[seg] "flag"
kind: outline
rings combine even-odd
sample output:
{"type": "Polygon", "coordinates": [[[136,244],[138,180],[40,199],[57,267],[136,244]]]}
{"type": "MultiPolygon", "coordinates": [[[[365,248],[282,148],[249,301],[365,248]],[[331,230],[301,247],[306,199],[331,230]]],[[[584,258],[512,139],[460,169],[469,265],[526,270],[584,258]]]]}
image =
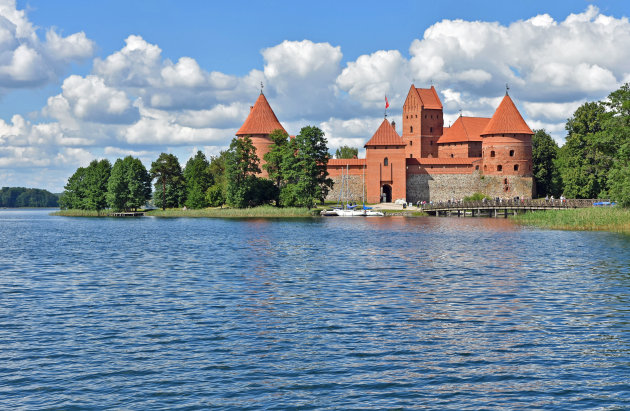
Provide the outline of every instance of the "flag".
{"type": "Polygon", "coordinates": [[[385,106],[386,110],[389,106],[389,103],[386,95],[385,98],[385,104],[386,102],[385,106]]]}

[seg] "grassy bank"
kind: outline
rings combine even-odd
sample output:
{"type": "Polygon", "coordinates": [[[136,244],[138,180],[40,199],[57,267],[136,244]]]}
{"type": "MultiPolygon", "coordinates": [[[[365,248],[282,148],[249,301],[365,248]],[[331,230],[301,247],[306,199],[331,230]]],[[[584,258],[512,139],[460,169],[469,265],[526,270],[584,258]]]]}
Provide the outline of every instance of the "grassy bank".
{"type": "Polygon", "coordinates": [[[258,207],[242,209],[232,208],[210,208],[195,210],[169,209],[165,210],[152,210],[146,213],[147,216],[164,217],[203,217],[226,218],[284,218],[307,217],[311,217],[319,214],[319,210],[315,209],[309,210],[305,208],[279,208],[271,206],[261,206],[258,207]]]}
{"type": "Polygon", "coordinates": [[[630,233],[630,209],[626,209],[618,207],[592,207],[587,208],[560,210],[551,210],[534,212],[522,214],[514,217],[515,221],[521,224],[535,226],[543,228],[569,230],[594,230],[630,233]]]}

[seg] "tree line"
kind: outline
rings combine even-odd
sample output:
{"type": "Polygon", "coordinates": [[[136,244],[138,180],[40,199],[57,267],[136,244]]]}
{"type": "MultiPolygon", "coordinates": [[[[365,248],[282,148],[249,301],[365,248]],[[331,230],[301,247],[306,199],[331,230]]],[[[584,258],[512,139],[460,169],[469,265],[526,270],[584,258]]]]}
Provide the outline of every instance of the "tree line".
{"type": "Polygon", "coordinates": [[[561,147],[543,130],[536,130],[532,140],[534,177],[538,196],[553,195],[557,197],[562,194],[569,198],[610,198],[625,207],[630,207],[630,83],[626,83],[619,89],[611,93],[605,101],[587,102],[580,106],[568,120],[565,126],[567,132],[566,143],[561,147]]]}
{"type": "Polygon", "coordinates": [[[0,191],[0,207],[10,208],[29,207],[59,207],[58,196],[46,190],[41,189],[18,187],[3,187],[0,191]]]}
{"type": "Polygon", "coordinates": [[[250,137],[234,138],[231,143],[229,149],[209,159],[200,151],[190,158],[183,169],[174,154],[162,153],[151,165],[150,171],[146,169],[140,160],[131,156],[116,160],[113,165],[106,159],[93,161],[86,167],[81,167],[69,178],[59,201],[60,208],[69,209],[132,211],[144,207],[152,197],[155,206],[163,209],[181,207],[193,209],[226,205],[240,208],[268,204],[287,206],[313,207],[315,203],[323,201],[333,184],[326,170],[329,154],[324,133],[318,127],[303,127],[294,139],[281,130],[274,131],[270,136],[273,144],[264,158],[268,163],[263,166],[270,178],[260,178],[260,161],[250,137]]]}

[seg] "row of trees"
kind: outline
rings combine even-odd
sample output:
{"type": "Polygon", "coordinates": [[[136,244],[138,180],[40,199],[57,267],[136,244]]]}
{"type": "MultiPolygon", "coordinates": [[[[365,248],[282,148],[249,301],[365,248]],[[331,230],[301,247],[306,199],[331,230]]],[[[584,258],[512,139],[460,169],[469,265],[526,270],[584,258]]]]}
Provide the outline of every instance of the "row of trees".
{"type": "Polygon", "coordinates": [[[630,84],[627,83],[617,90],[611,93],[606,100],[597,102],[588,102],[579,107],[566,123],[567,137],[564,145],[560,148],[544,130],[537,130],[533,138],[533,155],[534,173],[539,197],[548,194],[557,196],[563,193],[568,198],[612,198],[625,207],[630,206],[630,84]]]}
{"type": "Polygon", "coordinates": [[[0,207],[12,208],[27,207],[58,207],[58,196],[46,190],[20,187],[3,187],[0,191],[0,207]]]}
{"type": "Polygon", "coordinates": [[[328,178],[326,167],[329,158],[327,144],[324,134],[318,127],[304,127],[296,137],[291,139],[283,130],[277,130],[270,135],[273,145],[265,157],[269,179],[260,177],[260,162],[250,137],[234,138],[229,149],[208,160],[200,150],[191,158],[182,169],[176,156],[163,152],[152,164],[148,171],[139,159],[130,156],[116,160],[113,166],[108,160],[94,160],[85,168],[81,167],[70,177],[59,202],[62,208],[73,209],[102,210],[107,208],[129,211],[143,207],[152,196],[154,205],[163,209],[175,207],[201,208],[226,204],[235,207],[250,207],[274,202],[277,206],[295,206],[312,207],[315,203],[323,200],[332,186],[332,180],[328,178]],[[151,185],[154,180],[154,189],[152,194],[151,185]]]}

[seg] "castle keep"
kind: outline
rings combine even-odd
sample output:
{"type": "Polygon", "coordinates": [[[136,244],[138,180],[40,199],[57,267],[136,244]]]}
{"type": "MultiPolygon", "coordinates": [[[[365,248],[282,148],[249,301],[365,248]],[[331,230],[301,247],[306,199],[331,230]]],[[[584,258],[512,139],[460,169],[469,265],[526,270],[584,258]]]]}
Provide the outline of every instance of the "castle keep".
{"type": "MultiPolygon", "coordinates": [[[[444,127],[442,104],[434,87],[427,89],[417,88],[412,84],[403,106],[402,121],[402,135],[397,131],[396,124],[385,119],[365,145],[366,155],[364,159],[330,159],[328,165],[329,175],[336,183],[327,199],[339,199],[343,178],[345,196],[349,193],[351,201],[361,201],[365,192],[365,201],[369,203],[388,202],[403,199],[408,202],[427,201],[443,201],[462,198],[478,192],[494,197],[509,198],[532,198],[534,187],[532,169],[532,133],[507,92],[491,118],[471,117],[460,116],[450,127],[444,127]]],[[[272,143],[268,136],[275,129],[283,129],[262,91],[245,122],[236,135],[240,137],[247,135],[251,137],[260,159],[268,152],[272,143]]]]}

